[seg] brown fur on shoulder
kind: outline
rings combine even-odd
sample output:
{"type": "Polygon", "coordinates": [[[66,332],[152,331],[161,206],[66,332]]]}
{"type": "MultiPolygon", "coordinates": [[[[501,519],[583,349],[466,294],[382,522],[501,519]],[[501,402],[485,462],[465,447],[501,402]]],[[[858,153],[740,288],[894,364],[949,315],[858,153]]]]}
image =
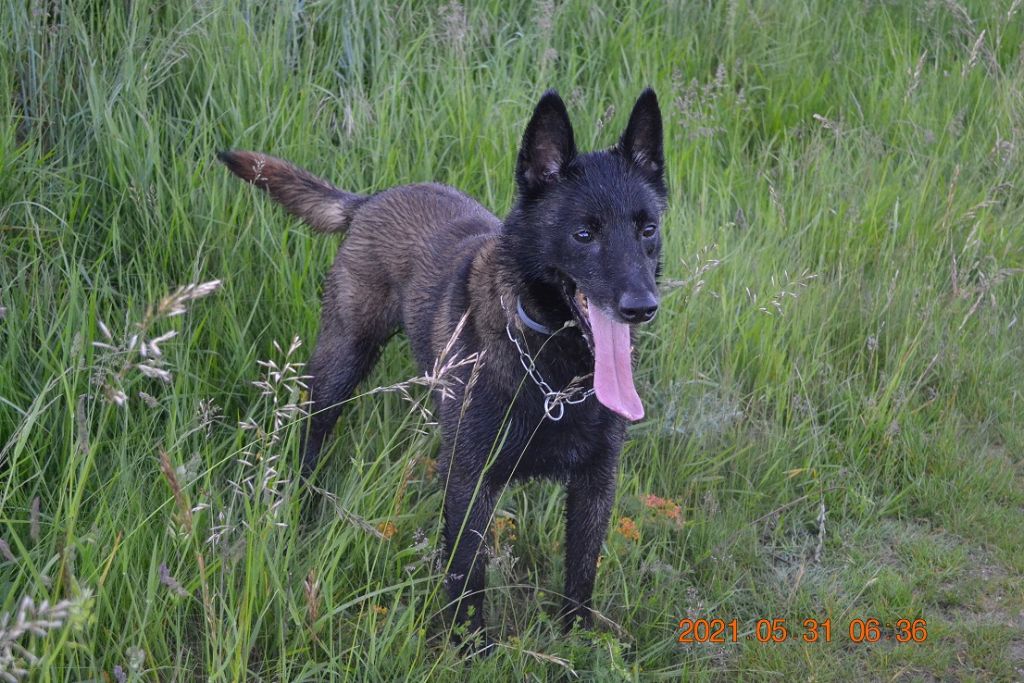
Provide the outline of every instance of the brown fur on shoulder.
{"type": "Polygon", "coordinates": [[[346,192],[284,160],[263,154],[244,151],[220,151],[217,157],[238,177],[266,191],[292,214],[303,220],[315,230],[322,233],[344,232],[348,227],[356,208],[366,200],[365,196],[346,192]]]}

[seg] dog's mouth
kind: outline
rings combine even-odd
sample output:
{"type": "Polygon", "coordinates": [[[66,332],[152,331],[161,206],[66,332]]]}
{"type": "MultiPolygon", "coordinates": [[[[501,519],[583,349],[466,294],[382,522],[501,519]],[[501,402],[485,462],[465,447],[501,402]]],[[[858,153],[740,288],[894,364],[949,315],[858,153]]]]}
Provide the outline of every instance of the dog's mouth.
{"type": "Polygon", "coordinates": [[[587,298],[571,279],[565,278],[562,285],[562,293],[573,317],[592,353],[594,352],[594,346],[593,331],[589,319],[589,302],[587,298]]]}
{"type": "Polygon", "coordinates": [[[643,406],[635,388],[632,375],[632,350],[629,325],[602,311],[600,307],[592,303],[573,280],[565,279],[563,283],[563,292],[569,308],[593,354],[594,360],[594,389],[598,401],[614,412],[632,421],[641,420],[644,415],[643,406]]]}

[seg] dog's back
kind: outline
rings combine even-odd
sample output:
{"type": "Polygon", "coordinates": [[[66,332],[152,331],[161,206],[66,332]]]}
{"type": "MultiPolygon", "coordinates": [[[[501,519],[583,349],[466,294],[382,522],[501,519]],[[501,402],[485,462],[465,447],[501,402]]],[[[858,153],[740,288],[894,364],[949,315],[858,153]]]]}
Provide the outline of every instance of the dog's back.
{"type": "Polygon", "coordinates": [[[359,301],[388,308],[386,323],[392,332],[400,326],[406,330],[417,362],[422,369],[429,369],[452,332],[444,302],[443,289],[453,281],[453,272],[470,261],[483,246],[497,237],[501,222],[476,201],[448,186],[427,183],[395,187],[370,197],[357,211],[327,281],[333,302],[347,308],[359,301]]]}
{"type": "Polygon", "coordinates": [[[397,186],[370,196],[346,192],[284,160],[257,153],[241,151],[220,152],[219,157],[237,176],[266,191],[289,211],[322,233],[346,233],[346,237],[325,282],[324,301],[325,317],[330,311],[347,335],[368,339],[385,339],[401,327],[407,328],[420,367],[428,367],[452,331],[444,311],[438,308],[439,290],[451,281],[452,271],[465,263],[500,231],[501,221],[472,198],[451,187],[433,182],[397,186]]]}

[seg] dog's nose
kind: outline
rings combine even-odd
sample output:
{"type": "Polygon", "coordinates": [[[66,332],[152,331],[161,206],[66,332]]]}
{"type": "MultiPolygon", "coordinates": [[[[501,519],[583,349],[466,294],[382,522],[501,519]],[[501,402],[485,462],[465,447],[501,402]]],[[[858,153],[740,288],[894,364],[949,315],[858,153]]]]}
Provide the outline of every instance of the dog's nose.
{"type": "Polygon", "coordinates": [[[620,297],[619,304],[619,313],[628,323],[640,323],[650,321],[658,310],[658,301],[655,295],[650,292],[635,293],[627,292],[620,297]]]}

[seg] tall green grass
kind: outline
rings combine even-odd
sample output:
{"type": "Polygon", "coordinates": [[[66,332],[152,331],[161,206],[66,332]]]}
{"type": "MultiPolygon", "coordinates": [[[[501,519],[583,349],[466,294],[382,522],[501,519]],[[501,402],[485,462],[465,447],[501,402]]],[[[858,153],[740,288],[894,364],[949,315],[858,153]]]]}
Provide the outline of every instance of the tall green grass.
{"type": "MultiPolygon", "coordinates": [[[[35,680],[505,680],[681,678],[1011,680],[1024,674],[1024,478],[1024,320],[1024,49],[1020,2],[759,0],[722,2],[504,3],[214,2],[6,2],[0,9],[0,392],[0,615],[0,672],[14,673],[14,656],[35,680]],[[337,244],[309,232],[233,179],[215,162],[214,150],[236,146],[283,156],[357,192],[428,179],[456,185],[501,215],[511,205],[516,145],[534,101],[549,86],[562,91],[583,148],[610,145],[644,85],[655,86],[664,108],[671,205],[665,224],[666,305],[641,343],[638,376],[650,418],[634,428],[623,457],[618,498],[598,577],[594,604],[606,619],[599,631],[562,637],[554,620],[562,579],[562,499],[556,486],[540,482],[508,491],[499,505],[486,611],[498,653],[468,664],[446,642],[437,554],[441,493],[430,466],[437,443],[422,391],[362,393],[350,401],[327,455],[314,519],[301,519],[293,406],[302,400],[300,363],[316,335],[319,284],[337,244]],[[926,618],[929,638],[922,644],[852,644],[845,625],[868,618],[926,618]],[[796,635],[803,619],[831,617],[833,642],[762,644],[752,638],[758,618],[785,618],[796,635]],[[739,620],[740,643],[679,644],[677,623],[688,616],[739,620]],[[159,302],[185,285],[216,280],[223,285],[173,318],[159,302]],[[177,331],[144,359],[129,340],[146,320],[146,340],[177,331]],[[276,380],[259,360],[294,363],[276,380]],[[308,343],[288,356],[295,335],[308,343]]],[[[365,390],[416,375],[403,340],[390,346],[365,390]]]]}

